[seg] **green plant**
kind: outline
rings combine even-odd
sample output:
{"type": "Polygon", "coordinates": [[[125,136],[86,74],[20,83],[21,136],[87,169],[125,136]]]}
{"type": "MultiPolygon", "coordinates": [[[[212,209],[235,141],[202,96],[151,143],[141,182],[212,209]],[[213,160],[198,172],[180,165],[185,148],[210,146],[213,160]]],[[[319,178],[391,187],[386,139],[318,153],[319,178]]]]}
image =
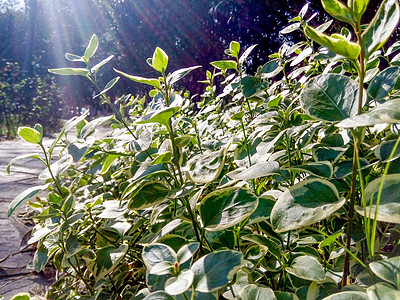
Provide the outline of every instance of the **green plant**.
{"type": "Polygon", "coordinates": [[[59,130],[62,113],[62,105],[63,103],[60,90],[56,85],[53,77],[47,75],[40,78],[36,73],[30,76],[24,76],[22,71],[18,63],[14,63],[2,61],[0,67],[3,69],[0,77],[0,137],[12,138],[17,136],[17,130],[19,126],[32,126],[40,121],[49,133],[59,130]]]}
{"type": "MultiPolygon", "coordinates": [[[[224,53],[234,58],[212,62],[213,71],[206,70],[206,89],[196,111],[188,95],[175,90],[175,83],[197,67],[191,67],[168,73],[168,55],[158,47],[146,62],[161,75],[156,78],[144,78],[115,70],[121,75],[139,83],[151,86],[150,101],[146,107],[143,98],[127,96],[119,100],[119,111],[105,94],[119,79],[112,79],[99,94],[114,109],[114,117],[103,117],[87,123],[85,115],[69,120],[51,146],[43,147],[41,126],[19,128],[20,137],[39,146],[43,153],[30,155],[41,160],[47,168],[40,176],[46,185],[31,188],[17,197],[10,206],[9,214],[46,188],[50,195],[28,202],[39,210],[31,242],[39,242],[33,264],[38,271],[51,261],[60,274],[48,293],[49,299],[190,299],[365,299],[397,298],[399,293],[398,270],[400,210],[396,190],[400,183],[400,155],[398,131],[399,112],[399,43],[392,45],[384,52],[382,47],[397,24],[399,13],[397,1],[384,0],[375,18],[367,28],[360,21],[368,1],[348,1],[347,5],[335,0],[322,2],[332,16],[353,26],[358,40],[353,43],[349,29],[330,36],[323,33],[332,23],[326,23],[315,29],[308,25],[306,5],[283,33],[299,30],[305,33],[305,41],[291,46],[284,45],[252,76],[242,66],[254,47],[241,52],[239,43],[233,41],[224,53]],[[100,139],[91,137],[96,127],[112,119],[112,132],[100,139]],[[63,139],[64,134],[76,127],[76,139],[63,139]],[[52,162],[55,148],[59,149],[60,160],[52,162]],[[390,65],[381,71],[382,62],[390,65]]],[[[83,75],[99,87],[90,61],[99,43],[94,35],[83,57],[66,54],[67,59],[84,61],[86,68],[51,69],[53,73],[64,75],[83,75]]]]}

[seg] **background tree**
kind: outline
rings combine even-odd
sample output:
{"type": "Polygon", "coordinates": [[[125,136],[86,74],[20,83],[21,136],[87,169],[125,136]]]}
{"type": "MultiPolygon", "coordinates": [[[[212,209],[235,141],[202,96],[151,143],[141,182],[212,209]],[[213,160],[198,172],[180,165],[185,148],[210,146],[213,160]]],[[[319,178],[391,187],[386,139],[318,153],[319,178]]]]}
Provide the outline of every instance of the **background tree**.
{"type": "MultiPolygon", "coordinates": [[[[319,0],[284,0],[280,1],[260,0],[149,0],[145,1],[129,0],[90,0],[84,1],[72,0],[68,1],[54,0],[4,0],[0,5],[0,28],[4,29],[0,39],[0,53],[3,60],[0,67],[4,68],[7,62],[18,63],[22,68],[25,77],[36,76],[42,77],[48,74],[47,69],[64,66],[68,64],[62,54],[68,52],[79,53],[84,51],[86,42],[94,32],[100,37],[101,49],[95,58],[99,60],[113,54],[117,54],[100,80],[104,85],[110,78],[115,77],[112,67],[144,76],[154,75],[142,58],[150,57],[157,45],[169,53],[171,70],[187,66],[200,65],[204,67],[187,76],[182,84],[194,94],[201,94],[203,86],[197,81],[204,77],[205,70],[212,69],[208,62],[220,59],[231,40],[238,40],[243,48],[258,44],[246,66],[252,73],[257,66],[266,62],[269,54],[275,52],[282,42],[291,44],[300,39],[299,35],[282,35],[280,32],[305,4],[309,3],[311,11],[319,12],[323,11],[319,0]]],[[[62,96],[64,103],[63,111],[66,117],[72,114],[76,114],[81,107],[91,108],[93,114],[104,108],[96,101],[92,101],[92,96],[96,93],[88,82],[74,77],[57,78],[59,86],[63,88],[62,96]]],[[[113,97],[122,93],[145,94],[147,89],[122,79],[116,87],[113,97]]],[[[330,18],[325,13],[320,13],[311,21],[312,25],[320,24],[330,18]]],[[[371,0],[369,10],[364,18],[370,18],[380,1],[371,0]]],[[[29,100],[34,98],[34,86],[27,85],[24,90],[29,100]]]]}

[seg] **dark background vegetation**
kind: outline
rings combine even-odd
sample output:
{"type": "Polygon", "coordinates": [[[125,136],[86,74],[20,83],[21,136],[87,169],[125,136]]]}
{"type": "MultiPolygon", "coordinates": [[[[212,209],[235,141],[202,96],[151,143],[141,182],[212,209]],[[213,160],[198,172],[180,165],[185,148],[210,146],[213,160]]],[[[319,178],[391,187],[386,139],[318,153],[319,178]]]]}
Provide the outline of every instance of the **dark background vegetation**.
{"type": "MultiPolygon", "coordinates": [[[[17,125],[22,123],[47,122],[53,129],[58,119],[77,113],[81,107],[90,108],[93,116],[105,109],[91,98],[95,92],[89,82],[81,77],[59,77],[55,86],[53,77],[49,76],[47,69],[66,66],[82,66],[66,61],[64,57],[65,52],[82,55],[92,34],[96,32],[100,41],[100,47],[94,59],[98,61],[110,55],[115,55],[114,60],[103,68],[100,80],[104,86],[114,76],[113,67],[128,73],[148,77],[155,75],[145,61],[158,46],[165,50],[170,60],[169,71],[184,67],[199,65],[204,66],[189,76],[183,84],[192,94],[200,94],[203,86],[197,82],[203,79],[206,69],[211,69],[210,62],[224,58],[223,52],[232,40],[240,41],[242,49],[254,44],[258,45],[247,65],[250,72],[267,61],[268,55],[276,51],[283,42],[292,43],[296,41],[296,35],[284,36],[279,33],[307,2],[311,5],[307,17],[316,12],[320,14],[311,21],[315,25],[320,24],[328,19],[318,0],[117,0],[0,0],[0,66],[2,71],[0,101],[0,135],[10,135],[17,125]],[[42,122],[37,116],[42,115],[42,122]]],[[[143,95],[148,90],[123,78],[113,90],[113,96],[130,93],[143,95]]],[[[366,22],[373,14],[377,6],[382,1],[371,0],[369,11],[365,17],[366,22]]]]}

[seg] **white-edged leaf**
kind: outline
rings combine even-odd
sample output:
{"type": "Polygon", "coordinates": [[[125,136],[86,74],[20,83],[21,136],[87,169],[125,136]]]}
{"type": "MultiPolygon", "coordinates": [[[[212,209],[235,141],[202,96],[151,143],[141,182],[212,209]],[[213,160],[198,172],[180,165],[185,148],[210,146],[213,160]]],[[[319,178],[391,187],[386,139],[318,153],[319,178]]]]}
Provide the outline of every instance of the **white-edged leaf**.
{"type": "Polygon", "coordinates": [[[85,51],[84,56],[88,61],[93,55],[94,55],[97,50],[98,46],[99,43],[98,38],[96,34],[93,34],[85,51]]]}
{"type": "Polygon", "coordinates": [[[33,153],[29,154],[26,154],[20,155],[12,159],[8,164],[6,168],[7,173],[10,174],[10,168],[12,164],[20,160],[27,158],[31,158],[40,159],[39,154],[40,153],[33,153]]]}
{"type": "Polygon", "coordinates": [[[276,232],[283,232],[298,229],[313,224],[326,218],[342,207],[345,202],[345,199],[340,199],[339,194],[335,186],[327,180],[321,179],[309,179],[296,184],[280,196],[274,206],[271,213],[271,222],[276,232]]]}
{"type": "MultiPolygon", "coordinates": [[[[398,193],[400,186],[400,174],[391,174],[386,176],[383,185],[380,201],[376,218],[379,221],[390,223],[400,223],[400,198],[398,193]]],[[[374,220],[375,216],[376,204],[381,183],[382,177],[381,177],[374,180],[367,185],[364,191],[365,195],[367,210],[366,208],[367,215],[374,220]]],[[[356,205],[355,208],[358,213],[364,216],[364,207],[356,205]]]]}
{"type": "Polygon", "coordinates": [[[377,124],[381,124],[386,123],[391,124],[400,122],[400,98],[397,98],[378,105],[378,106],[368,112],[345,119],[337,124],[336,125],[337,127],[346,128],[373,126],[377,124]]]}
{"type": "Polygon", "coordinates": [[[103,60],[97,64],[91,69],[93,73],[96,73],[100,67],[101,67],[107,63],[114,58],[114,55],[110,55],[110,56],[103,60]]]}
{"type": "Polygon", "coordinates": [[[170,295],[174,296],[175,295],[179,295],[189,289],[193,282],[194,276],[194,272],[190,270],[186,270],[182,272],[176,277],[172,277],[167,280],[165,284],[165,292],[166,292],[170,295]]]}
{"type": "Polygon", "coordinates": [[[58,68],[56,69],[48,69],[49,72],[54,74],[61,75],[78,75],[86,77],[88,77],[89,71],[88,69],[84,68],[58,68]]]}
{"type": "Polygon", "coordinates": [[[109,120],[114,116],[111,115],[109,116],[108,116],[97,118],[91,121],[84,126],[81,130],[79,134],[79,137],[84,139],[90,135],[96,128],[105,122],[109,120]]]}
{"type": "MultiPolygon", "coordinates": [[[[62,173],[66,171],[73,162],[73,156],[69,154],[64,156],[50,166],[50,169],[52,173],[55,178],[59,177],[62,173]]],[[[50,173],[48,168],[47,168],[39,175],[39,179],[44,180],[51,179],[52,177],[50,173]]]]}
{"type": "Polygon", "coordinates": [[[108,91],[119,81],[120,77],[115,77],[115,78],[109,81],[101,92],[93,97],[94,98],[95,98],[106,93],[108,91]]]}
{"type": "Polygon", "coordinates": [[[150,270],[156,265],[162,262],[169,262],[173,264],[177,262],[177,259],[175,251],[170,247],[166,245],[158,243],[154,243],[154,244],[145,245],[142,252],[143,261],[148,269],[150,270]]]}
{"type": "Polygon", "coordinates": [[[45,190],[49,185],[50,184],[47,184],[43,185],[32,187],[24,191],[14,198],[10,204],[9,204],[7,212],[7,216],[10,217],[13,213],[30,199],[34,196],[45,190]]]}
{"type": "Polygon", "coordinates": [[[189,73],[194,70],[201,67],[202,66],[193,66],[195,67],[190,67],[177,70],[170,74],[167,78],[167,85],[170,86],[178,81],[184,77],[189,73]]]}
{"type": "Polygon", "coordinates": [[[231,177],[236,180],[248,180],[263,177],[268,176],[279,173],[279,163],[275,161],[272,161],[268,162],[263,162],[255,164],[251,166],[247,169],[240,172],[241,173],[233,174],[231,177]]]}
{"type": "Polygon", "coordinates": [[[296,257],[292,262],[291,266],[286,268],[286,271],[291,274],[303,279],[313,281],[323,281],[326,277],[325,273],[324,268],[319,261],[315,258],[311,256],[304,255],[296,257]]]}
{"type": "Polygon", "coordinates": [[[160,82],[157,79],[153,78],[146,78],[138,76],[130,75],[121,71],[114,69],[114,71],[123,76],[133,81],[140,83],[146,84],[154,87],[158,89],[162,89],[161,88],[160,82]]]}
{"type": "Polygon", "coordinates": [[[235,188],[226,188],[215,191],[207,195],[202,201],[199,207],[202,223],[206,230],[211,231],[219,231],[234,226],[247,218],[256,210],[258,203],[258,199],[247,190],[233,187],[235,188]]]}
{"type": "Polygon", "coordinates": [[[202,257],[193,264],[191,268],[194,274],[193,286],[196,291],[206,293],[214,292],[223,287],[232,279],[234,275],[243,263],[243,255],[241,252],[230,250],[223,250],[208,254],[202,257]]]}

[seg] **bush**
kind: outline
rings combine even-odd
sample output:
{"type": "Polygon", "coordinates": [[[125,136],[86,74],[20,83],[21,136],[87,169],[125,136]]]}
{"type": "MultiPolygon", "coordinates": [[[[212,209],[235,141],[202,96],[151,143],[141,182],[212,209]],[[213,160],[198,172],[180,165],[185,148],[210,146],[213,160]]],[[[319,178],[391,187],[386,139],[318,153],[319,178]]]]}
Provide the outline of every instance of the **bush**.
{"type": "Polygon", "coordinates": [[[174,84],[198,66],[167,73],[168,55],[158,47],[147,62],[161,77],[147,78],[116,72],[136,82],[152,86],[150,103],[145,107],[143,98],[123,97],[116,108],[106,94],[119,81],[118,76],[101,88],[96,79],[97,71],[109,58],[93,67],[92,58],[98,46],[97,36],[93,36],[83,56],[67,54],[66,59],[83,62],[84,68],[51,69],[52,74],[85,76],[100,90],[98,96],[114,110],[114,116],[104,117],[87,122],[84,115],[69,120],[51,146],[46,149],[42,143],[43,130],[41,126],[19,128],[19,137],[43,148],[43,155],[31,154],[43,162],[46,168],[40,176],[46,184],[31,188],[15,198],[8,210],[9,215],[40,192],[48,190],[49,196],[28,202],[39,210],[30,243],[39,243],[32,265],[38,272],[51,260],[59,275],[47,294],[49,299],[227,299],[365,299],[397,298],[399,293],[398,224],[400,220],[400,208],[396,191],[400,186],[398,145],[400,140],[397,124],[400,120],[398,52],[400,48],[397,42],[383,52],[382,47],[399,20],[399,7],[396,0],[385,1],[368,27],[361,27],[360,20],[368,1],[349,1],[350,8],[336,1],[322,1],[330,14],[353,25],[358,41],[353,43],[347,28],[332,37],[324,34],[329,22],[316,29],[307,26],[305,6],[284,33],[299,30],[305,34],[305,41],[291,46],[284,45],[253,75],[246,74],[241,67],[254,47],[241,51],[239,42],[232,42],[225,52],[230,59],[212,62],[213,71],[206,71],[206,89],[197,111],[188,93],[183,94],[174,90],[174,84]],[[96,127],[112,118],[114,123],[109,134],[100,139],[91,137],[96,127]],[[77,129],[76,139],[65,142],[62,137],[73,128],[77,129]],[[62,150],[58,161],[52,162],[54,151],[58,147],[62,150]],[[382,61],[390,66],[380,70],[382,61]]]}
{"type": "Polygon", "coordinates": [[[18,63],[8,62],[3,62],[2,67],[2,72],[0,76],[1,97],[0,98],[0,137],[4,136],[9,138],[17,136],[17,128],[22,125],[31,126],[38,122],[42,123],[48,133],[56,131],[60,128],[60,120],[62,116],[62,94],[59,88],[57,88],[54,77],[50,76],[40,77],[38,75],[26,76],[23,73],[18,63]]]}

